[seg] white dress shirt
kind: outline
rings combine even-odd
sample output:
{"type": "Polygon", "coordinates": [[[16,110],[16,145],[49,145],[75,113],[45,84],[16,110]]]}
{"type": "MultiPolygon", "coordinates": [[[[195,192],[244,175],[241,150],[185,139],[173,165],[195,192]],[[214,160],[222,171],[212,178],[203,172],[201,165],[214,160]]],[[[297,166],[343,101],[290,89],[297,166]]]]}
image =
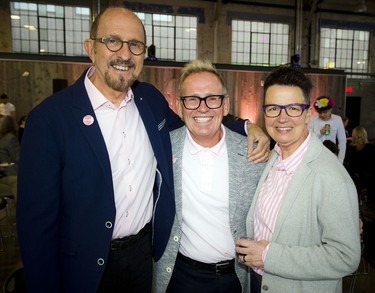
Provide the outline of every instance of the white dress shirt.
{"type": "Polygon", "coordinates": [[[85,81],[85,86],[99,124],[109,155],[112,173],[114,192],[114,197],[116,208],[116,216],[112,238],[119,238],[130,235],[135,235],[151,220],[153,205],[153,188],[155,180],[156,168],[156,160],[144,125],[134,101],[132,91],[130,87],[121,103],[117,108],[112,102],[108,101],[104,95],[94,86],[88,77],[94,72],[95,68],[93,67],[88,71],[85,81]]]}

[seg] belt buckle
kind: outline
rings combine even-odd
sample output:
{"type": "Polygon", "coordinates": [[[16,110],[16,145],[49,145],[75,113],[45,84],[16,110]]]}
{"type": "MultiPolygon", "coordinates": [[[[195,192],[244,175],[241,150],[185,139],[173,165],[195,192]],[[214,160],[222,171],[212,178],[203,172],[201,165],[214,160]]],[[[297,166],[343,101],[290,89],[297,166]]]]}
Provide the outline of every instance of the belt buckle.
{"type": "Polygon", "coordinates": [[[223,274],[223,270],[225,270],[224,266],[226,266],[230,264],[229,262],[223,262],[225,263],[221,263],[215,264],[215,271],[216,275],[221,275],[223,274]]]}
{"type": "Polygon", "coordinates": [[[115,244],[117,243],[111,243],[113,242],[110,243],[111,247],[110,246],[111,251],[115,250],[119,247],[115,244]]]}
{"type": "Polygon", "coordinates": [[[118,239],[115,239],[111,241],[110,246],[111,251],[118,250],[120,247],[121,249],[121,242],[118,241],[118,239]]]}

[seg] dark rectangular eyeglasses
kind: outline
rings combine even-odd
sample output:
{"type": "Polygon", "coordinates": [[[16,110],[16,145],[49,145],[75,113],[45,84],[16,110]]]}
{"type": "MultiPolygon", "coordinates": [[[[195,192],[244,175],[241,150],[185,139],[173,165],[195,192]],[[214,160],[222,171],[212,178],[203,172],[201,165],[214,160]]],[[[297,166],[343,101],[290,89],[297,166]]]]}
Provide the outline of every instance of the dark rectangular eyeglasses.
{"type": "Polygon", "coordinates": [[[209,109],[216,109],[221,107],[222,106],[225,95],[210,95],[203,98],[196,96],[187,96],[179,97],[182,101],[185,108],[189,110],[195,110],[199,108],[201,104],[202,101],[204,101],[206,105],[209,109]]]}

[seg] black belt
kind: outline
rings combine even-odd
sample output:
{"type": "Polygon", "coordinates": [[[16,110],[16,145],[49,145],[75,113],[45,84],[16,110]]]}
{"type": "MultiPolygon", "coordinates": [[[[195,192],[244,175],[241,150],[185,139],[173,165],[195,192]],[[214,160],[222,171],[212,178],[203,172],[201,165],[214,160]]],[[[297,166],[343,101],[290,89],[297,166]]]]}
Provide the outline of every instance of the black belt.
{"type": "Polygon", "coordinates": [[[113,239],[111,242],[111,250],[114,250],[123,249],[135,244],[140,240],[151,233],[151,223],[148,223],[135,235],[126,236],[122,238],[113,239]]]}
{"type": "Polygon", "coordinates": [[[177,256],[178,259],[185,263],[195,267],[201,269],[213,272],[217,275],[222,275],[229,274],[235,272],[235,263],[234,259],[220,262],[218,263],[205,263],[194,260],[186,256],[185,256],[179,252],[177,256]]]}

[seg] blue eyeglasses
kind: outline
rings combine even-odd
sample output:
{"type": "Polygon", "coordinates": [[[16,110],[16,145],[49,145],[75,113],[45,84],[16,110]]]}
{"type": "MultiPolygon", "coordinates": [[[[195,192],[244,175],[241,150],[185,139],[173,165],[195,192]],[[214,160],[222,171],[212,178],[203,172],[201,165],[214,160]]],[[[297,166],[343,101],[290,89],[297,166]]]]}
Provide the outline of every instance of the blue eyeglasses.
{"type": "Polygon", "coordinates": [[[308,104],[292,103],[294,104],[283,105],[271,104],[267,104],[262,106],[262,109],[265,115],[266,116],[272,118],[278,117],[281,113],[282,110],[284,109],[287,115],[291,117],[300,117],[304,111],[310,107],[310,105],[308,104]]]}

